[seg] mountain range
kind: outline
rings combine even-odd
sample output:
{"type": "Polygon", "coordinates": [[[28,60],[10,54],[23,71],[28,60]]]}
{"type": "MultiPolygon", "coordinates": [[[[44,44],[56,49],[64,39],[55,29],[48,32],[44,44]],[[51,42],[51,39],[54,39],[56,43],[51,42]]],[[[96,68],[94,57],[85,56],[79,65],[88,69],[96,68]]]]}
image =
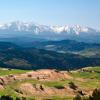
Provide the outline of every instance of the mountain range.
{"type": "Polygon", "coordinates": [[[4,40],[8,41],[19,42],[24,43],[25,41],[29,42],[41,40],[65,40],[63,39],[78,40],[76,41],[91,43],[89,42],[96,43],[100,43],[100,31],[96,30],[92,28],[79,26],[80,25],[68,26],[69,25],[61,26],[53,26],[41,25],[30,22],[31,23],[22,22],[16,21],[18,22],[14,22],[3,24],[0,25],[0,40],[4,40]]]}
{"type": "Polygon", "coordinates": [[[42,69],[44,68],[64,70],[81,68],[85,66],[95,66],[100,65],[100,32],[94,29],[87,27],[82,27],[78,25],[74,26],[52,26],[42,25],[31,23],[16,22],[12,22],[12,23],[5,24],[1,24],[0,27],[0,66],[3,67],[13,68],[24,69],[42,69]]]}

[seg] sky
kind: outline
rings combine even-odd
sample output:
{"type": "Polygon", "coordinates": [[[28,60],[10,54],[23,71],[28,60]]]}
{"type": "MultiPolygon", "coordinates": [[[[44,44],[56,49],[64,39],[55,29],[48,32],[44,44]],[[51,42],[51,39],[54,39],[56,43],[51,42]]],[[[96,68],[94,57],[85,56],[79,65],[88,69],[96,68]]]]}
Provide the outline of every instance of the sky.
{"type": "Polygon", "coordinates": [[[0,23],[4,23],[14,21],[19,21],[30,22],[32,21],[36,23],[48,25],[79,25],[86,26],[98,29],[100,30],[100,0],[0,0],[0,23]]]}

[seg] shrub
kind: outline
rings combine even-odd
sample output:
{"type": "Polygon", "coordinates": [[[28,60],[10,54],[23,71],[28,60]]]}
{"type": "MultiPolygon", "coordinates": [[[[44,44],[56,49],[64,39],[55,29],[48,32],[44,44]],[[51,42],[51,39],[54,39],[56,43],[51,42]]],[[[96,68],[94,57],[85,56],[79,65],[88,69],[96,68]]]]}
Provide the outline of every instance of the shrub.
{"type": "Polygon", "coordinates": [[[73,100],[82,100],[81,96],[78,94],[77,94],[73,100]]]}
{"type": "Polygon", "coordinates": [[[78,87],[73,83],[75,82],[70,82],[69,85],[70,88],[76,90],[78,87]]]}
{"type": "Polygon", "coordinates": [[[0,100],[13,100],[13,98],[7,95],[8,96],[1,96],[0,100]]]}
{"type": "Polygon", "coordinates": [[[92,96],[89,96],[89,100],[100,100],[100,87],[99,89],[95,89],[92,94],[92,96]]]}

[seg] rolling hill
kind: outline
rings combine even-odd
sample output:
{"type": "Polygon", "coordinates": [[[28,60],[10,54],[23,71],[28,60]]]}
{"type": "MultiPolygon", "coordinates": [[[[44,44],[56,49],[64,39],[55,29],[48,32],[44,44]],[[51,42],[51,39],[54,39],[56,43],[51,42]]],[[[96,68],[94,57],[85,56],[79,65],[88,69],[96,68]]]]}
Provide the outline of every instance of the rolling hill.
{"type": "Polygon", "coordinates": [[[60,53],[64,53],[69,52],[75,54],[77,54],[88,57],[97,58],[97,57],[100,58],[100,44],[93,43],[89,43],[79,42],[72,40],[62,40],[60,41],[47,41],[35,42],[32,43],[34,44],[28,45],[39,49],[51,50],[49,51],[55,51],[60,53]]]}
{"type": "Polygon", "coordinates": [[[28,69],[57,69],[62,70],[69,69],[73,69],[80,68],[86,66],[91,66],[100,65],[100,58],[91,58],[91,57],[89,58],[81,56],[77,54],[67,53],[58,53],[54,51],[50,51],[41,49],[31,48],[23,48],[14,44],[6,42],[0,42],[0,66],[5,67],[5,66],[11,68],[28,69]]]}
{"type": "MultiPolygon", "coordinates": [[[[97,66],[93,67],[86,67],[81,69],[69,71],[62,71],[46,69],[39,70],[33,71],[35,70],[28,71],[24,70],[8,69],[0,69],[0,73],[2,72],[2,74],[0,74],[0,97],[1,100],[8,100],[9,97],[10,99],[11,100],[23,100],[21,99],[28,100],[74,100],[75,95],[79,95],[81,99],[79,100],[90,100],[92,99],[88,99],[91,94],[92,97],[93,91],[96,89],[96,87],[99,92],[95,92],[95,93],[96,97],[100,97],[100,66],[97,66]],[[5,99],[1,99],[2,98],[6,98],[5,99]]],[[[95,99],[98,100],[100,99],[95,99]]],[[[76,98],[75,100],[77,100],[76,98]]]]}

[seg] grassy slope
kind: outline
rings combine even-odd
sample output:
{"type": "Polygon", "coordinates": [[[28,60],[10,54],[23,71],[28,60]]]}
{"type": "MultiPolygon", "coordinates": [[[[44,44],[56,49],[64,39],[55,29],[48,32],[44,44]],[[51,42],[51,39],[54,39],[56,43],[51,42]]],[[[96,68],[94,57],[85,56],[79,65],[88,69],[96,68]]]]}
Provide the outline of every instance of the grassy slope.
{"type": "Polygon", "coordinates": [[[84,69],[86,69],[95,71],[99,71],[100,73],[100,66],[96,66],[98,67],[88,67],[84,69]]]}
{"type": "MultiPolygon", "coordinates": [[[[54,81],[46,82],[41,81],[41,82],[37,80],[25,80],[20,82],[16,81],[7,85],[4,90],[0,91],[0,95],[10,95],[14,97],[19,96],[19,94],[17,94],[14,90],[18,85],[19,87],[19,84],[27,82],[34,84],[38,83],[41,84],[42,84],[49,87],[56,87],[61,86],[68,85],[68,83],[72,81],[76,84],[82,88],[86,89],[84,88],[92,89],[100,87],[100,73],[95,73],[97,72],[92,73],[86,72],[80,72],[76,71],[76,72],[73,71],[69,74],[74,77],[73,79],[69,80],[54,81]],[[85,79],[85,81],[78,80],[76,79],[80,79],[78,78],[85,79]]],[[[4,70],[0,69],[0,75],[15,74],[17,74],[26,72],[27,71],[21,70],[4,70]]],[[[53,100],[72,100],[72,97],[69,97],[65,96],[67,97],[63,97],[57,96],[56,95],[52,97],[43,97],[46,98],[53,98],[53,100]]],[[[89,70],[100,71],[100,67],[96,67],[92,68],[93,67],[87,67],[89,68],[85,68],[89,70]]],[[[33,98],[38,98],[34,96],[33,98]]],[[[40,97],[41,99],[41,96],[40,97]]]]}
{"type": "Polygon", "coordinates": [[[0,68],[0,76],[2,76],[12,74],[21,74],[27,72],[29,70],[24,70],[12,69],[8,69],[0,68]]]}
{"type": "Polygon", "coordinates": [[[86,80],[81,82],[75,80],[74,82],[76,83],[83,88],[93,89],[98,88],[100,88],[100,73],[97,73],[100,72],[100,66],[96,66],[98,67],[89,67],[83,68],[88,70],[91,71],[91,70],[94,71],[93,73],[87,72],[73,71],[72,71],[71,75],[75,78],[73,79],[81,78],[86,80]],[[98,72],[94,72],[97,71],[98,71],[98,72]]]}
{"type": "Polygon", "coordinates": [[[73,77],[77,77],[91,79],[96,79],[100,80],[100,67],[99,66],[97,67],[89,67],[83,68],[90,71],[95,71],[92,73],[88,72],[84,72],[76,71],[77,72],[72,71],[72,73],[73,77]]]}

